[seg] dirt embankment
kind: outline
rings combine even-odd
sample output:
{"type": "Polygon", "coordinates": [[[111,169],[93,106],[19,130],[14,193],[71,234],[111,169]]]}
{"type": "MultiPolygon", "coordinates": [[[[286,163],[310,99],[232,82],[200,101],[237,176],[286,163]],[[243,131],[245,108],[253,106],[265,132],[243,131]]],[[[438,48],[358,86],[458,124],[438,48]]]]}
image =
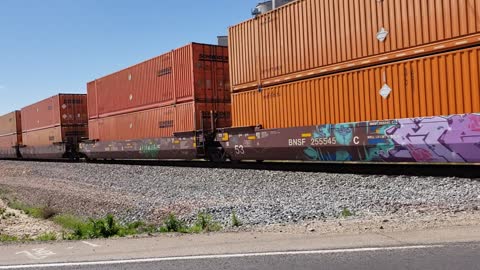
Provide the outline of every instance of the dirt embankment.
{"type": "Polygon", "coordinates": [[[7,205],[4,201],[0,199],[0,236],[4,236],[15,237],[19,239],[34,239],[38,237],[47,233],[56,233],[57,235],[61,235],[62,229],[61,227],[50,221],[33,218],[27,215],[22,211],[10,208],[7,205]]]}

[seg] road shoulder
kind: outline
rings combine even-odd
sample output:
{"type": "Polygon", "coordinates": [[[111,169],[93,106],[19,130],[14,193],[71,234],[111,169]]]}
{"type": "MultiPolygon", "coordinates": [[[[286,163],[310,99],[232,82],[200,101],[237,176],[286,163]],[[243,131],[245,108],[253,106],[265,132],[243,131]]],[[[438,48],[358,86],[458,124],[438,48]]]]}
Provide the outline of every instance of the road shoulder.
{"type": "Polygon", "coordinates": [[[143,258],[158,258],[188,256],[274,252],[319,250],[352,249],[371,247],[394,247],[424,245],[433,245],[451,243],[480,242],[480,226],[456,226],[447,228],[424,230],[415,230],[399,232],[376,232],[349,234],[295,233],[263,233],[255,232],[223,233],[196,235],[163,235],[156,237],[83,241],[72,241],[45,243],[33,243],[17,245],[8,245],[0,246],[0,265],[37,264],[115,260],[125,260],[143,258]]]}

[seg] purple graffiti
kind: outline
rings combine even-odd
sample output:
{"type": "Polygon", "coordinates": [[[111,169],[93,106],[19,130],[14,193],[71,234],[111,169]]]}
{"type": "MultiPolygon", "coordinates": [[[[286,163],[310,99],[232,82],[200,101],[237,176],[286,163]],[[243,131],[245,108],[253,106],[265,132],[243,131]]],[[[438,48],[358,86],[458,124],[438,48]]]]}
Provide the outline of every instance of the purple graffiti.
{"type": "Polygon", "coordinates": [[[393,140],[395,144],[400,146],[389,152],[389,156],[385,159],[393,158],[412,159],[418,162],[480,162],[479,156],[480,148],[480,115],[476,114],[470,114],[466,115],[455,115],[447,117],[436,117],[412,119],[402,119],[398,121],[400,125],[387,130],[386,134],[393,140]]]}
{"type": "Polygon", "coordinates": [[[473,160],[478,157],[480,149],[480,115],[468,115],[464,117],[459,116],[455,116],[450,119],[450,128],[443,137],[443,143],[449,146],[450,149],[462,157],[466,160],[473,160]],[[477,146],[472,148],[472,145],[477,146]]]}

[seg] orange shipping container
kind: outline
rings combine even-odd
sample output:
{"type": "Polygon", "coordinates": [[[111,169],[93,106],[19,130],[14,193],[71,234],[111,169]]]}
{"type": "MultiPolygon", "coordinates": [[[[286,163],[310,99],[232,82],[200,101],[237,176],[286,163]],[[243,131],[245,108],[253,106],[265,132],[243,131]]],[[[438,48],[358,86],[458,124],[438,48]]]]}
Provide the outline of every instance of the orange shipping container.
{"type": "Polygon", "coordinates": [[[261,91],[256,90],[234,94],[232,98],[233,125],[236,127],[261,125],[265,128],[280,128],[379,120],[447,115],[480,112],[480,47],[468,49],[386,65],[358,70],[265,88],[261,91]]]}
{"type": "Polygon", "coordinates": [[[88,123],[87,104],[87,96],[84,94],[59,94],[26,107],[21,110],[22,126],[22,130],[23,132],[54,127],[61,125],[84,125],[88,123]]]}
{"type": "Polygon", "coordinates": [[[229,33],[229,52],[231,64],[231,78],[233,91],[238,91],[259,86],[272,85],[327,73],[338,72],[338,69],[351,69],[358,65],[362,66],[374,65],[376,61],[385,62],[397,58],[406,58],[421,54],[426,54],[455,47],[472,45],[479,42],[480,24],[480,1],[473,0],[322,0],[299,0],[230,28],[229,33]],[[432,47],[418,47],[430,44],[432,47]],[[378,56],[372,60],[367,57],[378,56]],[[437,42],[446,42],[441,44],[432,44],[437,42]],[[477,38],[468,38],[473,35],[477,38]]]}
{"type": "Polygon", "coordinates": [[[201,129],[203,120],[203,127],[208,130],[211,126],[211,122],[210,111],[215,111],[215,126],[219,128],[231,126],[231,107],[230,103],[198,103],[190,102],[173,106],[169,106],[125,114],[89,120],[89,138],[93,140],[108,141],[153,138],[172,137],[175,132],[187,132],[201,129]]]}
{"type": "Polygon", "coordinates": [[[87,87],[90,119],[138,111],[191,101],[206,102],[230,101],[228,57],[228,47],[193,43],[188,45],[115,73],[88,83],[87,87]]]}
{"type": "Polygon", "coordinates": [[[10,135],[18,133],[21,133],[21,116],[20,111],[15,111],[2,116],[0,116],[0,136],[5,135],[10,135]]]}
{"type": "Polygon", "coordinates": [[[31,131],[23,132],[23,145],[27,147],[38,146],[46,146],[58,143],[76,143],[78,140],[78,138],[86,138],[88,134],[88,129],[86,125],[82,126],[59,126],[43,129],[31,131]]]}

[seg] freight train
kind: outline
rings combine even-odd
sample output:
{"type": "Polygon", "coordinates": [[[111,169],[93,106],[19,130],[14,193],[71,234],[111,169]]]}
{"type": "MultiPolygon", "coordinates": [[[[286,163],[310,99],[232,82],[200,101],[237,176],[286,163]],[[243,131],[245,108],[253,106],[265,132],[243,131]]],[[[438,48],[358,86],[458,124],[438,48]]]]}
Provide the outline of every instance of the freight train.
{"type": "Polygon", "coordinates": [[[297,0],[230,28],[228,47],[193,43],[125,69],[87,83],[87,95],[61,94],[6,115],[0,118],[0,158],[68,159],[126,159],[238,161],[247,160],[283,160],[321,162],[453,163],[480,164],[480,3],[476,1],[441,1],[349,0],[335,1],[297,0]]]}

